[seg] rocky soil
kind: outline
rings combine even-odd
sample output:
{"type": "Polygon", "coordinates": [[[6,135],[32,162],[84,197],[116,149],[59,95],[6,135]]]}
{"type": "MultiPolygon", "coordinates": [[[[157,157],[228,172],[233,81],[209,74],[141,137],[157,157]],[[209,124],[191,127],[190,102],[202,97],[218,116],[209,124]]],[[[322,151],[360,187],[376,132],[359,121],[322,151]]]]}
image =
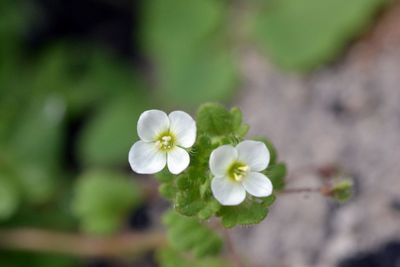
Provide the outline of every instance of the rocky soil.
{"type": "MultiPolygon", "coordinates": [[[[265,61],[252,48],[243,52],[243,71],[246,81],[235,102],[243,111],[246,119],[252,126],[251,134],[261,134],[269,136],[280,152],[280,158],[288,164],[290,174],[305,166],[337,162],[354,178],[356,191],[353,199],[342,206],[320,196],[311,194],[285,195],[279,197],[266,220],[256,227],[236,229],[235,236],[241,254],[255,267],[310,267],[314,266],[325,267],[336,266],[345,258],[363,251],[377,249],[390,240],[400,240],[400,4],[379,18],[378,25],[360,40],[356,41],[338,61],[306,76],[286,75],[265,61]]],[[[319,185],[320,181],[311,175],[289,183],[287,187],[299,187],[303,185],[319,185]]]]}

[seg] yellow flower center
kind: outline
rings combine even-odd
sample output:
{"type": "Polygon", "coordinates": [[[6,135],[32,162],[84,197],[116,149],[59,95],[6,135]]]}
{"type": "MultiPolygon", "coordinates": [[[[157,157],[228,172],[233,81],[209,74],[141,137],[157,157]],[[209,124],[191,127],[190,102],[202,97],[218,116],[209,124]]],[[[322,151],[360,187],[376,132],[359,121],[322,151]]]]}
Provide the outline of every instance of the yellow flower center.
{"type": "Polygon", "coordinates": [[[249,166],[241,162],[234,162],[228,169],[228,177],[234,181],[238,182],[242,181],[244,177],[248,174],[249,170],[249,166]]]}
{"type": "Polygon", "coordinates": [[[174,135],[168,131],[159,135],[159,137],[157,138],[155,143],[157,148],[163,151],[167,152],[171,150],[175,147],[176,141],[176,139],[174,135]]]}

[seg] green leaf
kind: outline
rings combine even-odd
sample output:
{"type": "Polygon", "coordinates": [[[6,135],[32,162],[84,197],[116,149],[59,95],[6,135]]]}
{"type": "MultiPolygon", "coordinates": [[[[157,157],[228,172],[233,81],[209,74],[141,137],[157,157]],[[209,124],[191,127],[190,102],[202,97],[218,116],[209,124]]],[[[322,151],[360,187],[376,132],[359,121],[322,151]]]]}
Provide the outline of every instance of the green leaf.
{"type": "Polygon", "coordinates": [[[187,216],[197,216],[201,219],[208,219],[217,212],[220,206],[213,197],[211,193],[210,186],[210,179],[208,176],[204,176],[204,174],[198,174],[194,171],[192,171],[187,174],[179,176],[176,182],[177,186],[177,190],[175,198],[175,203],[174,208],[180,213],[187,216]]]}
{"type": "Polygon", "coordinates": [[[272,195],[265,198],[257,198],[249,197],[243,202],[239,205],[235,206],[222,206],[217,215],[222,218],[221,219],[223,226],[227,228],[231,228],[237,225],[252,225],[260,223],[268,214],[268,207],[274,203],[276,197],[272,195]]]}
{"type": "Polygon", "coordinates": [[[336,200],[337,200],[340,202],[344,202],[348,201],[351,197],[353,192],[353,183],[352,181],[347,179],[348,180],[343,180],[338,182],[333,185],[333,187],[330,192],[330,196],[336,200]]]}
{"type": "Polygon", "coordinates": [[[172,183],[164,183],[160,185],[159,190],[160,195],[169,200],[173,200],[177,192],[176,188],[175,187],[172,183]]]}
{"type": "Polygon", "coordinates": [[[120,60],[111,56],[105,51],[99,50],[95,50],[91,47],[86,48],[78,55],[80,60],[77,64],[83,65],[81,73],[77,73],[79,78],[77,83],[66,91],[64,93],[70,104],[76,113],[99,104],[110,103],[113,99],[125,97],[131,101],[131,105],[138,109],[147,106],[148,94],[144,89],[144,84],[130,64],[125,64],[120,60]],[[85,59],[89,56],[89,60],[85,59]]]}
{"type": "Polygon", "coordinates": [[[12,181],[10,177],[5,177],[4,173],[0,173],[0,221],[2,221],[8,219],[13,215],[15,214],[18,209],[19,204],[20,200],[20,193],[16,184],[12,181]]]}
{"type": "Polygon", "coordinates": [[[220,1],[212,0],[205,0],[201,1],[191,0],[171,0],[167,1],[161,0],[149,0],[144,3],[143,10],[143,37],[146,48],[163,61],[169,61],[178,58],[181,54],[195,46],[218,27],[223,10],[223,6],[220,1]]]}
{"type": "Polygon", "coordinates": [[[197,124],[198,132],[213,138],[214,141],[218,140],[223,142],[219,144],[225,143],[229,143],[235,145],[242,140],[242,139],[246,134],[249,128],[249,126],[243,122],[242,113],[239,108],[232,108],[229,112],[223,105],[216,103],[207,103],[200,106],[197,113],[197,124]]]}
{"type": "Polygon", "coordinates": [[[44,204],[53,194],[57,184],[57,178],[60,165],[61,146],[64,135],[65,113],[65,104],[60,97],[53,96],[49,96],[42,99],[32,100],[30,104],[25,108],[21,108],[21,112],[18,115],[18,121],[8,126],[12,128],[11,135],[5,138],[4,153],[16,175],[15,179],[25,200],[30,203],[37,204],[44,204]]]}
{"type": "Polygon", "coordinates": [[[167,168],[165,168],[160,172],[155,174],[155,178],[161,182],[172,182],[174,180],[175,176],[175,175],[170,172],[169,171],[167,168]]]}
{"type": "MultiPolygon", "coordinates": [[[[3,224],[3,227],[30,227],[61,231],[76,231],[77,225],[76,226],[77,220],[71,215],[70,206],[69,208],[71,197],[71,191],[63,189],[59,191],[57,195],[52,198],[52,201],[38,207],[21,203],[17,213],[3,224]]],[[[65,188],[69,189],[69,183],[64,185],[65,188]]]]}
{"type": "Polygon", "coordinates": [[[161,183],[159,190],[164,197],[172,201],[175,210],[184,215],[189,216],[194,216],[203,220],[210,218],[217,212],[220,206],[212,195],[210,187],[210,177],[208,165],[208,159],[212,150],[215,146],[211,144],[211,139],[207,136],[201,135],[197,137],[196,143],[192,148],[190,152],[191,156],[191,165],[186,171],[179,175],[172,175],[166,169],[155,176],[161,183]]]}
{"type": "Polygon", "coordinates": [[[219,254],[222,247],[222,240],[216,233],[195,219],[183,216],[170,209],[163,217],[163,222],[167,228],[167,236],[170,243],[177,250],[186,252],[191,251],[197,258],[219,254]]]}
{"type": "Polygon", "coordinates": [[[16,172],[17,172],[18,176],[18,180],[24,198],[28,203],[37,204],[41,204],[45,203],[50,200],[53,195],[54,195],[58,185],[59,185],[59,179],[54,172],[49,172],[45,169],[35,165],[25,164],[27,165],[18,165],[16,172]]]}
{"type": "Polygon", "coordinates": [[[7,155],[0,155],[0,176],[12,181],[13,186],[17,189],[21,203],[34,204],[44,204],[53,196],[57,183],[57,179],[52,175],[54,172],[39,164],[34,164],[27,162],[21,163],[11,153],[7,155]],[[11,156],[8,158],[5,156],[11,156]]]}
{"type": "Polygon", "coordinates": [[[74,116],[81,113],[95,108],[98,104],[102,104],[111,100],[117,95],[126,95],[139,88],[143,87],[131,66],[125,65],[118,60],[108,54],[107,51],[96,49],[90,46],[82,44],[78,47],[72,45],[58,44],[49,48],[38,60],[25,74],[28,78],[27,85],[33,94],[37,97],[41,97],[51,95],[55,95],[61,98],[65,103],[70,113],[74,116]]]}
{"type": "Polygon", "coordinates": [[[37,103],[33,102],[22,114],[16,127],[9,143],[10,150],[15,158],[20,162],[38,165],[46,169],[55,169],[59,163],[58,156],[61,151],[61,143],[63,136],[63,130],[65,114],[65,103],[58,97],[52,95],[37,103]]]}
{"type": "Polygon", "coordinates": [[[236,107],[233,107],[230,112],[232,117],[232,119],[233,127],[238,136],[243,137],[246,135],[249,129],[249,125],[243,123],[243,117],[242,113],[240,109],[236,107]]]}
{"type": "Polygon", "coordinates": [[[175,198],[177,191],[177,189],[175,185],[175,175],[169,172],[169,171],[166,167],[165,169],[155,175],[156,179],[160,181],[159,191],[160,195],[169,200],[173,201],[175,198]]]}
{"type": "Polygon", "coordinates": [[[220,207],[212,195],[210,185],[211,177],[209,171],[208,163],[211,152],[215,147],[208,136],[200,135],[192,148],[191,157],[191,165],[187,170],[187,171],[178,176],[175,180],[176,192],[174,204],[176,210],[182,214],[188,216],[196,216],[200,219],[208,219],[216,213],[220,207]]]}
{"type": "Polygon", "coordinates": [[[148,0],[144,5],[143,39],[150,56],[155,60],[158,85],[162,99],[168,98],[173,103],[189,106],[207,101],[227,99],[231,94],[236,82],[236,70],[231,50],[221,33],[223,29],[223,18],[226,14],[227,7],[223,2],[216,0],[205,0],[201,1],[191,0],[187,1],[181,0],[148,0]]]}
{"type": "Polygon", "coordinates": [[[202,48],[204,49],[191,51],[191,53],[177,62],[169,61],[159,65],[159,85],[164,97],[168,97],[173,103],[180,103],[186,106],[192,106],[207,101],[224,100],[229,98],[232,94],[237,81],[236,76],[236,71],[233,60],[230,53],[226,51],[219,51],[219,48],[202,48]]]}
{"type": "Polygon", "coordinates": [[[107,171],[93,170],[85,173],[80,177],[75,187],[75,192],[72,204],[72,211],[80,220],[81,228],[88,233],[101,234],[107,234],[116,231],[121,225],[123,221],[128,214],[139,202],[141,198],[139,189],[129,177],[121,174],[107,171]]]}
{"type": "Polygon", "coordinates": [[[283,190],[285,186],[285,179],[287,171],[286,170],[286,165],[283,163],[277,163],[279,164],[270,165],[264,172],[264,173],[271,181],[273,185],[273,189],[277,191],[283,190]]]}
{"type": "Polygon", "coordinates": [[[201,259],[196,258],[192,258],[184,254],[180,253],[173,249],[168,247],[157,251],[157,259],[161,267],[189,267],[187,266],[196,267],[228,267],[229,265],[221,260],[216,258],[211,258],[209,257],[201,259]]]}
{"type": "Polygon", "coordinates": [[[368,26],[379,8],[389,1],[383,0],[355,0],[351,1],[343,0],[327,0],[323,1],[317,0],[277,0],[268,2],[256,21],[255,31],[256,37],[259,41],[261,46],[265,49],[273,60],[284,68],[303,71],[314,68],[330,60],[345,48],[348,43],[357,35],[368,26]]]}
{"type": "Polygon", "coordinates": [[[220,205],[215,199],[210,199],[203,208],[199,211],[197,215],[199,219],[204,220],[206,220],[210,218],[216,214],[219,210],[221,206],[220,205]]]}
{"type": "Polygon", "coordinates": [[[198,131],[208,134],[212,136],[219,136],[228,135],[232,134],[235,125],[233,124],[235,123],[232,115],[225,107],[219,104],[213,103],[202,104],[197,113],[197,125],[198,131]]]}
{"type": "Polygon", "coordinates": [[[136,123],[142,111],[146,109],[148,101],[144,94],[135,93],[137,94],[125,94],[111,101],[102,107],[96,115],[86,126],[83,130],[79,143],[78,150],[80,158],[85,164],[89,164],[101,166],[123,166],[127,164],[127,157],[129,149],[133,144],[137,138],[136,123]]]}

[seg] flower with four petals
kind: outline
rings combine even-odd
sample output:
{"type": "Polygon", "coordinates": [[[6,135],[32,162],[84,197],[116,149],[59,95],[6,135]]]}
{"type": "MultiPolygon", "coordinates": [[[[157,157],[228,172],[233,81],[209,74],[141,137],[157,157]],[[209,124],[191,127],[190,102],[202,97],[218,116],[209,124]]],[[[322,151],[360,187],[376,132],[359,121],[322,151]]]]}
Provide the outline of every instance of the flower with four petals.
{"type": "Polygon", "coordinates": [[[177,175],[187,168],[190,162],[190,158],[186,149],[190,148],[194,143],[196,138],[196,124],[190,115],[182,111],[177,111],[171,112],[168,116],[165,112],[158,110],[149,110],[142,113],[138,121],[137,130],[139,136],[141,140],[137,141],[131,148],[129,152],[129,162],[133,171],[142,174],[151,174],[159,172],[167,165],[170,172],[177,175]]]}
{"type": "Polygon", "coordinates": [[[247,140],[240,143],[235,147],[228,145],[224,145],[217,148],[211,153],[209,162],[210,170],[214,177],[211,183],[211,187],[213,195],[222,205],[230,206],[240,204],[246,197],[246,191],[250,194],[256,197],[265,197],[272,194],[273,187],[271,182],[261,171],[267,168],[270,158],[269,152],[265,144],[261,142],[247,140]]]}

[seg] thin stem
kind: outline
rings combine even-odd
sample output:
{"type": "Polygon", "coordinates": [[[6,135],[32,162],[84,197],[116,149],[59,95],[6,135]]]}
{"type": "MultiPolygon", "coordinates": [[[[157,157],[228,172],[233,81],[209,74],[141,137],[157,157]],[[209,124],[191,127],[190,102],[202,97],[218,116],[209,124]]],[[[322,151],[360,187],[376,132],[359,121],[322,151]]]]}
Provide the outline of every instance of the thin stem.
{"type": "Polygon", "coordinates": [[[278,193],[282,194],[286,194],[301,193],[321,193],[322,188],[321,187],[315,188],[307,187],[305,188],[292,188],[283,190],[278,193]]]}
{"type": "Polygon", "coordinates": [[[307,177],[307,175],[315,175],[320,178],[329,178],[339,171],[337,166],[334,164],[326,164],[324,165],[314,165],[304,166],[294,171],[293,174],[289,174],[286,178],[286,183],[291,183],[292,181],[301,179],[307,177]]]}
{"type": "Polygon", "coordinates": [[[15,250],[20,250],[38,252],[47,252],[87,257],[115,257],[125,255],[133,255],[137,256],[161,246],[165,243],[165,238],[163,234],[158,232],[142,233],[127,233],[116,236],[104,237],[92,237],[78,234],[66,233],[44,230],[26,228],[24,229],[0,230],[0,249],[15,250]]]}

